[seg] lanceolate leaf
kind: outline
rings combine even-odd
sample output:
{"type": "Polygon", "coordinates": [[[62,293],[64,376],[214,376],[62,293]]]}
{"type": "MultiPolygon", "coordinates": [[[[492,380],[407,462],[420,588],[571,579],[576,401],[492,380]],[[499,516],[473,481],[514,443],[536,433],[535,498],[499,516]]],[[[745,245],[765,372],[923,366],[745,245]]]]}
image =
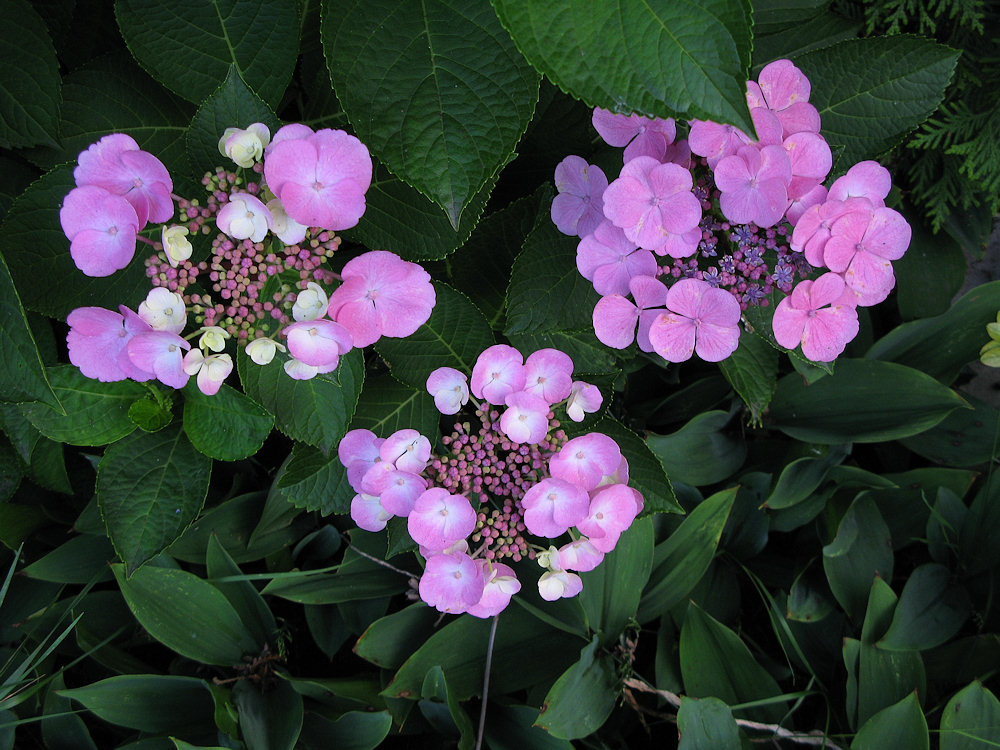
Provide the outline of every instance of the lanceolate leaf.
{"type": "Polygon", "coordinates": [[[561,88],[592,106],[659,117],[682,116],[732,123],[753,134],[744,95],[751,50],[750,4],[735,0],[707,0],[696,3],[650,3],[639,0],[622,0],[612,3],[594,3],[587,0],[563,0],[541,3],[530,0],[494,0],[495,10],[525,57],[561,88]]]}
{"type": "Polygon", "coordinates": [[[822,132],[831,145],[844,147],[837,160],[834,171],[843,172],[859,161],[876,157],[893,146],[937,108],[951,77],[959,52],[924,38],[903,35],[885,38],[851,39],[804,55],[796,61],[813,85],[810,100],[818,109],[822,120],[822,132]]]}
{"type": "Polygon", "coordinates": [[[288,357],[280,354],[268,365],[260,366],[252,362],[241,348],[237,357],[238,371],[247,395],[275,416],[275,424],[278,429],[292,438],[316,447],[325,453],[337,444],[346,431],[354,412],[363,383],[364,369],[361,352],[355,349],[341,357],[337,369],[327,374],[321,374],[310,380],[294,380],[286,374],[282,364],[288,357]]]}
{"type": "Polygon", "coordinates": [[[179,423],[155,433],[136,432],[116,442],[106,450],[98,467],[96,491],[99,505],[111,539],[119,556],[127,563],[129,575],[172,543],[197,517],[204,503],[213,461],[194,448],[185,436],[179,423]]]}
{"type": "Polygon", "coordinates": [[[558,738],[569,739],[584,737],[600,728],[612,711],[617,698],[617,680],[613,661],[608,653],[598,650],[600,640],[596,637],[582,650],[578,661],[559,677],[547,695],[535,724],[558,738]]]}
{"type": "Polygon", "coordinates": [[[298,53],[298,17],[296,3],[291,0],[177,0],[165,4],[157,0],[117,0],[116,15],[120,29],[131,51],[144,67],[166,86],[188,100],[201,103],[226,79],[230,65],[234,65],[252,90],[272,106],[277,105],[290,79],[298,53]]]}
{"type": "Polygon", "coordinates": [[[352,3],[328,2],[324,6],[321,34],[335,90],[357,134],[391,170],[443,208],[453,226],[458,227],[463,210],[480,187],[506,163],[531,118],[538,95],[538,75],[522,58],[486,1],[425,0],[417,4],[408,0],[356,0],[352,3]]]}
{"type": "Polygon", "coordinates": [[[171,675],[117,675],[83,687],[59,691],[59,695],[77,701],[98,717],[113,724],[148,732],[187,732],[196,726],[203,730],[212,728],[212,698],[207,684],[202,679],[171,675]]]}
{"type": "Polygon", "coordinates": [[[1000,745],[1000,703],[992,692],[984,688],[980,682],[975,681],[954,695],[945,708],[941,718],[940,750],[972,750],[1000,745]]]}
{"type": "Polygon", "coordinates": [[[4,63],[0,68],[0,147],[7,148],[28,146],[41,143],[54,144],[59,138],[60,76],[56,52],[43,19],[27,0],[11,0],[4,8],[4,21],[0,29],[0,43],[5,51],[4,63]]]}
{"type": "Polygon", "coordinates": [[[851,746],[852,750],[882,750],[889,747],[904,747],[910,750],[926,750],[929,746],[929,736],[926,720],[920,708],[916,692],[872,716],[861,728],[851,746]]]}

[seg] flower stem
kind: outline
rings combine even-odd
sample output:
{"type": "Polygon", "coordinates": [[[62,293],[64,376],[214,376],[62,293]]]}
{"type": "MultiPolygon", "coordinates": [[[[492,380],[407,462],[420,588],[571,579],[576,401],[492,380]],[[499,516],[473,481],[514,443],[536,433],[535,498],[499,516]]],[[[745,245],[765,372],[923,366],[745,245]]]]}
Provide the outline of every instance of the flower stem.
{"type": "Polygon", "coordinates": [[[488,691],[495,637],[498,619],[498,615],[493,615],[492,622],[487,647],[482,695],[482,699],[476,745],[474,750],[481,750],[484,736],[488,691]]]}

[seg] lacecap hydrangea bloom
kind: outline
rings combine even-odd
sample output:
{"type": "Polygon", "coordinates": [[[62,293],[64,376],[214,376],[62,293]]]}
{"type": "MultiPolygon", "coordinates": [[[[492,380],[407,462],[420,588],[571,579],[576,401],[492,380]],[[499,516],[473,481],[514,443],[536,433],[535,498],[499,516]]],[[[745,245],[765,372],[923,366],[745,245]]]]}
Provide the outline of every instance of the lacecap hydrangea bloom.
{"type": "Polygon", "coordinates": [[[731,355],[739,345],[741,313],[751,307],[775,307],[772,330],[776,343],[820,362],[838,357],[858,331],[856,308],[883,302],[895,284],[891,263],[904,255],[912,234],[903,216],[884,203],[892,184],[888,171],[872,160],[858,164],[827,187],[833,154],[821,133],[820,113],[809,102],[810,82],[792,62],[782,59],[764,67],[757,81],[748,81],[746,98],[757,139],[728,124],[691,120],[684,141],[676,122],[594,110],[593,125],[609,145],[625,148],[623,168],[599,196],[595,187],[607,178],[580,156],[569,156],[556,169],[557,196],[552,205],[552,219],[561,232],[579,237],[576,266],[602,296],[593,313],[596,337],[610,347],[623,348],[637,341],[639,348],[675,363],[695,356],[717,362],[731,355]]]}
{"type": "Polygon", "coordinates": [[[328,265],[341,240],[333,231],[355,225],[364,211],[372,164],[366,147],[356,138],[340,130],[314,130],[302,125],[286,125],[271,138],[268,127],[256,122],[245,128],[228,128],[219,141],[220,154],[232,159],[241,171],[235,174],[221,167],[203,179],[208,195],[204,203],[171,196],[171,180],[162,164],[123,133],[106,136],[82,153],[75,174],[78,186],[68,194],[59,213],[75,263],[89,275],[109,275],[131,263],[138,239],[160,251],[145,261],[153,288],[135,312],[122,305],[120,312],[82,307],[69,315],[69,359],[87,376],[107,381],[157,379],[169,387],[182,388],[192,376],[205,394],[215,394],[233,369],[233,346],[244,346],[251,361],[265,367],[280,353],[289,353],[281,365],[291,378],[306,379],[334,370],[345,353],[373,343],[383,336],[407,337],[428,319],[436,299],[429,275],[418,265],[385,251],[369,251],[347,261],[339,274],[328,265]],[[180,223],[161,226],[155,232],[158,243],[141,235],[147,221],[164,222],[173,216],[175,198],[180,211],[180,223]],[[210,259],[194,262],[195,242],[211,236],[210,259]],[[183,336],[189,320],[195,329],[183,336]],[[268,191],[278,196],[264,203],[268,191]]]}
{"type": "Polygon", "coordinates": [[[525,357],[517,349],[500,343],[481,353],[470,375],[446,366],[431,372],[426,385],[442,414],[466,413],[466,421],[456,421],[453,432],[439,440],[445,452],[434,454],[432,438],[406,428],[383,438],[366,429],[351,430],[339,444],[338,455],[355,492],[350,515],[362,530],[381,531],[392,517],[406,518],[406,528],[426,564],[417,589],[421,599],[442,612],[490,617],[502,611],[521,587],[514,565],[533,558],[543,570],[537,584],[540,595],[549,601],[578,594],[583,586],[579,573],[596,568],[643,508],[642,496],[629,485],[628,464],[615,440],[598,432],[567,438],[555,416],[558,408],[575,420],[600,409],[602,399],[596,386],[572,379],[573,363],[567,353],[547,348],[525,357]]]}

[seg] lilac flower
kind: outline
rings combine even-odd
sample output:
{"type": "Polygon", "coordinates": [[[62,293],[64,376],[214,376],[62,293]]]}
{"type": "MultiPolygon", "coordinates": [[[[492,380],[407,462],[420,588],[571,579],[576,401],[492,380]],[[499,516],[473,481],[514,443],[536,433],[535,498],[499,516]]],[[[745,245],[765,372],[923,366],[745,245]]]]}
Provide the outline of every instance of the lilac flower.
{"type": "Polygon", "coordinates": [[[339,361],[339,357],[349,351],[352,347],[351,335],[345,327],[329,320],[313,320],[293,323],[283,330],[287,338],[289,352],[296,360],[313,367],[327,367],[335,369],[339,361]]]}
{"type": "Polygon", "coordinates": [[[441,551],[472,533],[476,523],[476,514],[468,500],[462,495],[453,495],[443,488],[432,487],[421,494],[416,500],[412,510],[407,518],[407,526],[410,536],[420,545],[432,551],[441,551]]]}
{"type": "Polygon", "coordinates": [[[441,367],[433,371],[429,376],[426,383],[427,390],[434,399],[436,408],[444,415],[456,414],[469,400],[470,395],[468,382],[468,378],[462,373],[450,367],[441,367]]]}
{"type": "Polygon", "coordinates": [[[868,306],[883,301],[894,286],[894,278],[890,261],[901,258],[908,247],[911,237],[911,228],[902,215],[890,208],[882,207],[871,212],[855,211],[846,214],[836,221],[831,228],[831,236],[824,249],[823,258],[827,267],[834,272],[842,273],[849,288],[857,294],[859,305],[868,306]]]}
{"type": "Polygon", "coordinates": [[[508,394],[505,398],[506,409],[501,417],[500,424],[501,430],[514,444],[538,444],[545,438],[549,425],[547,416],[550,405],[545,399],[525,391],[520,391],[508,394]]]}
{"type": "Polygon", "coordinates": [[[200,391],[206,395],[215,395],[219,390],[222,384],[232,371],[234,362],[229,354],[213,354],[206,357],[199,349],[193,349],[186,354],[182,361],[182,367],[185,373],[190,376],[197,376],[197,384],[200,391]]]}
{"type": "Polygon", "coordinates": [[[472,371],[471,388],[473,395],[495,405],[504,405],[507,395],[524,389],[527,375],[523,365],[523,355],[512,347],[500,344],[489,347],[480,354],[472,371]]]}
{"type": "Polygon", "coordinates": [[[665,305],[667,296],[667,287],[656,278],[649,276],[636,276],[630,283],[630,289],[635,303],[620,295],[611,295],[603,297],[594,308],[593,319],[595,334],[600,341],[608,346],[621,349],[626,347],[636,340],[636,327],[638,323],[638,345],[644,351],[652,351],[648,336],[649,327],[665,305]]]}
{"type": "Polygon", "coordinates": [[[367,531],[376,532],[384,529],[392,514],[381,505],[380,497],[360,493],[355,495],[351,502],[350,513],[352,520],[361,528],[367,531]]]}
{"type": "Polygon", "coordinates": [[[373,343],[382,336],[405,337],[412,334],[429,319],[437,298],[428,273],[417,264],[405,261],[389,251],[370,251],[349,261],[342,270],[343,284],[331,294],[327,315],[349,331],[356,347],[361,348],[373,343]]]}
{"type": "Polygon", "coordinates": [[[460,552],[436,554],[427,558],[425,569],[417,587],[422,600],[439,611],[456,614],[463,612],[479,603],[484,594],[485,582],[483,571],[479,564],[466,554],[460,552]]]}
{"type": "Polygon", "coordinates": [[[512,596],[520,591],[521,585],[511,567],[502,563],[479,559],[478,563],[483,573],[485,583],[482,595],[478,603],[470,607],[465,611],[470,615],[481,618],[488,618],[494,616],[504,610],[508,605],[512,596]]]}
{"type": "Polygon", "coordinates": [[[832,361],[843,352],[847,344],[857,335],[859,328],[858,314],[854,306],[844,302],[846,285],[841,277],[835,273],[828,272],[815,281],[806,280],[799,283],[788,297],[781,300],[775,308],[772,324],[775,338],[780,345],[792,350],[801,344],[803,355],[814,361],[832,361]]]}
{"type": "Polygon", "coordinates": [[[651,251],[637,248],[636,244],[627,239],[622,229],[606,220],[599,225],[595,231],[582,239],[578,245],[576,258],[577,268],[583,277],[593,282],[595,290],[602,295],[616,294],[627,295],[629,282],[632,277],[640,275],[654,276],[658,267],[651,251]]]}
{"type": "Polygon", "coordinates": [[[349,431],[342,439],[338,445],[338,458],[347,470],[347,478],[352,488],[357,492],[361,492],[361,485],[362,479],[369,469],[377,463],[382,462],[379,449],[384,440],[376,436],[374,432],[366,429],[355,429],[349,431]]]}
{"type": "Polygon", "coordinates": [[[604,220],[603,209],[603,193],[608,185],[607,177],[599,167],[589,164],[579,156],[569,155],[555,168],[555,182],[558,193],[553,199],[550,211],[552,219],[559,231],[565,234],[586,237],[604,220]]]}
{"type": "Polygon", "coordinates": [[[690,358],[695,351],[705,361],[718,362],[729,356],[738,346],[739,332],[740,304],[726,291],[712,287],[705,282],[693,279],[682,279],[671,286],[668,292],[666,303],[668,311],[659,315],[652,324],[649,331],[649,339],[655,351],[668,361],[681,362],[690,358]]]}
{"type": "Polygon", "coordinates": [[[820,126],[820,117],[815,107],[808,103],[811,88],[808,79],[790,60],[776,60],[764,67],[758,77],[758,82],[747,82],[747,98],[750,108],[765,107],[774,113],[781,123],[784,137],[799,132],[807,132],[818,133],[820,126]]]}
{"type": "Polygon", "coordinates": [[[570,419],[576,422],[582,421],[587,413],[595,413],[600,409],[603,402],[603,397],[597,386],[581,381],[573,381],[570,394],[565,405],[566,412],[570,419]]]}
{"type": "Polygon", "coordinates": [[[135,335],[127,343],[126,350],[133,365],[144,371],[151,373],[161,382],[171,387],[179,389],[184,387],[190,376],[183,370],[183,352],[190,349],[191,344],[178,335],[165,331],[150,331],[135,335]]]}
{"type": "Polygon", "coordinates": [[[371,183],[372,163],[368,150],[361,141],[341,130],[323,129],[314,133],[306,126],[298,125],[285,132],[289,125],[278,131],[266,151],[264,174],[268,187],[282,202],[288,216],[303,225],[320,227],[331,230],[341,230],[355,226],[366,209],[365,195],[371,183]]]}
{"type": "Polygon", "coordinates": [[[425,469],[430,456],[431,450],[430,440],[414,429],[406,428],[395,432],[383,441],[379,448],[379,454],[384,464],[390,465],[400,470],[418,474],[425,469]]]}
{"type": "Polygon", "coordinates": [[[831,187],[829,196],[831,200],[845,201],[851,198],[859,197],[866,198],[876,207],[883,207],[885,198],[891,189],[891,176],[886,168],[874,161],[863,161],[851,167],[846,174],[836,180],[831,187]]]}
{"type": "Polygon", "coordinates": [[[66,197],[60,212],[60,222],[64,232],[71,243],[70,252],[75,265],[86,275],[94,277],[107,276],[127,266],[134,256],[139,223],[134,208],[125,198],[113,194],[99,186],[90,185],[73,189],[66,197]]]}
{"type": "Polygon", "coordinates": [[[606,553],[613,551],[622,532],[629,527],[639,512],[640,507],[636,499],[637,491],[623,484],[611,484],[600,489],[590,501],[588,514],[577,525],[578,530],[587,536],[590,542],[598,551],[606,553]]]}
{"type": "Polygon", "coordinates": [[[73,310],[66,319],[71,329],[67,335],[67,344],[70,362],[80,369],[81,373],[87,377],[106,382],[119,381],[128,378],[139,381],[145,381],[153,377],[152,373],[133,365],[127,354],[126,345],[131,338],[138,333],[147,332],[152,329],[132,311],[122,306],[122,314],[97,307],[85,307],[73,310]]]}
{"type": "Polygon", "coordinates": [[[557,403],[569,397],[572,384],[573,360],[562,351],[550,348],[534,351],[525,361],[525,379],[524,391],[540,398],[548,405],[557,403]]]}
{"type": "Polygon", "coordinates": [[[736,154],[720,159],[714,170],[716,184],[721,192],[720,208],[728,220],[735,223],[754,223],[760,227],[771,227],[781,219],[788,205],[787,187],[791,179],[791,167],[788,155],[781,146],[765,146],[759,150],[752,146],[742,146],[736,154]]]}
{"type": "Polygon", "coordinates": [[[585,491],[576,484],[554,477],[550,477],[535,484],[525,493],[522,503],[524,510],[524,522],[529,532],[538,536],[555,538],[566,532],[569,528],[578,524],[587,516],[590,505],[590,499],[585,491]]]}
{"type": "Polygon", "coordinates": [[[556,455],[551,458],[549,464],[549,471],[552,477],[559,478],[576,485],[589,492],[599,485],[603,477],[613,474],[619,467],[622,457],[619,446],[613,439],[601,433],[588,433],[567,441],[556,455]]]}
{"type": "Polygon", "coordinates": [[[595,108],[592,117],[592,124],[605,142],[614,147],[625,147],[624,161],[628,162],[639,156],[648,156],[664,162],[668,146],[672,144],[676,135],[676,126],[673,119],[648,118],[637,114],[615,114],[605,109],[595,108]]]}

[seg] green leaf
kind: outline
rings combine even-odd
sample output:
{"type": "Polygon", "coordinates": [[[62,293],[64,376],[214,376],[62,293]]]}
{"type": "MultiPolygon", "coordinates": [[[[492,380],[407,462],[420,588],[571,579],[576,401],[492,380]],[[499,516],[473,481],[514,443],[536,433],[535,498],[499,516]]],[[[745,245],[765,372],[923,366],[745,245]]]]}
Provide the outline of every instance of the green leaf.
{"type": "MultiPolygon", "coordinates": [[[[249,631],[258,645],[275,644],[277,625],[274,617],[252,583],[247,580],[211,582],[225,596],[249,631]]],[[[234,576],[240,576],[242,572],[214,533],[210,538],[206,553],[207,576],[212,579],[234,576]]]]}
{"type": "Polygon", "coordinates": [[[592,329],[593,309],[600,297],[576,267],[576,247],[579,239],[560,233],[549,218],[549,204],[545,204],[539,211],[539,217],[535,227],[525,240],[523,249],[514,262],[507,295],[506,335],[539,331],[592,329]]]}
{"type": "Polygon", "coordinates": [[[152,398],[146,397],[133,402],[128,408],[128,418],[135,426],[146,432],[155,432],[169,425],[173,418],[172,413],[160,403],[152,398]]]}
{"type": "Polygon", "coordinates": [[[781,59],[790,59],[794,61],[810,51],[828,46],[844,40],[856,38],[861,27],[860,23],[829,12],[819,14],[805,21],[797,20],[784,15],[784,7],[780,9],[781,14],[779,24],[774,25],[786,27],[776,31],[765,30],[762,26],[759,10],[760,2],[755,2],[753,65],[751,75],[755,79],[766,63],[781,59]]]}
{"type": "Polygon", "coordinates": [[[741,436],[725,431],[731,419],[729,413],[717,410],[702,413],[690,420],[679,430],[668,435],[647,434],[647,446],[657,456],[667,472],[674,480],[695,486],[705,486],[722,481],[736,472],[745,461],[747,447],[741,436]]]}
{"type": "Polygon", "coordinates": [[[891,535],[874,502],[863,493],[851,504],[840,523],[835,539],[823,548],[823,564],[832,592],[842,606],[853,619],[858,620],[866,608],[873,579],[878,576],[885,581],[891,581],[894,560],[891,535]]]}
{"type": "Polygon", "coordinates": [[[368,378],[360,397],[356,414],[351,426],[355,429],[362,428],[372,430],[378,437],[387,437],[399,429],[412,428],[424,435],[436,433],[441,415],[434,405],[433,399],[425,388],[419,389],[400,383],[386,374],[368,378]]]}
{"type": "Polygon", "coordinates": [[[332,80],[339,99],[358,136],[389,169],[443,208],[455,228],[474,193],[508,161],[533,114],[538,95],[538,75],[522,58],[486,2],[457,5],[433,0],[415,4],[404,0],[371,0],[349,4],[325,2],[321,35],[332,80]]]}
{"type": "Polygon", "coordinates": [[[360,350],[353,350],[341,357],[337,369],[327,374],[321,374],[310,380],[295,380],[285,373],[283,366],[288,357],[279,353],[268,365],[260,366],[251,361],[241,348],[237,356],[238,371],[247,396],[275,416],[275,426],[282,432],[292,438],[316,447],[326,453],[337,444],[346,432],[354,411],[363,384],[364,372],[363,356],[360,350]]]}
{"type": "Polygon", "coordinates": [[[129,575],[173,543],[198,516],[206,496],[212,465],[211,460],[196,450],[187,439],[178,424],[155,433],[137,432],[123,438],[107,448],[98,466],[96,490],[99,505],[115,550],[128,567],[129,575]]]}
{"type": "Polygon", "coordinates": [[[175,731],[187,734],[196,729],[203,730],[214,727],[213,716],[213,704],[210,691],[204,680],[191,677],[167,675],[117,675],[83,687],[58,691],[58,695],[75,700],[101,719],[120,726],[143,731],[161,733],[175,731]]]}
{"type": "Polygon", "coordinates": [[[734,0],[709,0],[697,3],[662,3],[655,6],[636,0],[596,4],[575,0],[539,3],[528,0],[494,0],[494,7],[524,56],[538,69],[561,88],[591,105],[619,112],[634,111],[648,116],[711,119],[739,126],[748,133],[754,133],[744,97],[751,47],[750,5],[734,0]]]}
{"type": "MultiPolygon", "coordinates": [[[[773,679],[755,659],[738,635],[717,621],[692,602],[688,606],[680,637],[680,662],[686,694],[692,697],[714,696],[731,705],[773,697],[781,694],[781,690],[773,679]]],[[[785,712],[782,705],[770,704],[742,711],[767,722],[778,722],[785,712]]]]}
{"type": "Polygon", "coordinates": [[[287,501],[298,507],[310,510],[318,510],[324,515],[349,513],[351,499],[356,494],[347,481],[346,470],[335,451],[326,457],[320,450],[297,442],[293,447],[290,459],[277,478],[276,487],[287,501]]]}
{"type": "Polygon", "coordinates": [[[606,647],[617,642],[629,620],[635,616],[643,589],[649,577],[652,562],[653,544],[653,527],[650,518],[637,520],[622,535],[614,550],[606,555],[601,564],[594,570],[580,574],[584,585],[579,598],[586,613],[591,630],[600,634],[600,644],[606,647]]]}
{"type": "Polygon", "coordinates": [[[919,434],[904,439],[900,442],[910,450],[938,464],[973,467],[991,461],[1000,451],[1000,445],[997,441],[1000,422],[1000,410],[970,393],[964,391],[963,396],[974,409],[956,409],[935,426],[919,434]]]}
{"type": "Polygon", "coordinates": [[[983,750],[1000,745],[1000,703],[991,691],[984,688],[977,680],[971,683],[952,697],[943,711],[940,728],[940,750],[983,750]]]}
{"type": "Polygon", "coordinates": [[[147,392],[143,385],[127,380],[105,383],[87,378],[73,365],[61,365],[47,369],[48,379],[65,411],[64,415],[43,404],[34,403],[21,405],[21,412],[41,434],[50,439],[76,445],[102,445],[113,442],[133,432],[136,426],[129,417],[129,406],[147,392]]]}
{"type": "MultiPolygon", "coordinates": [[[[1000,475],[994,473],[989,475],[988,479],[982,483],[961,526],[959,534],[959,560],[969,574],[990,569],[1000,561],[1000,548],[992,542],[1000,529],[1000,475]]],[[[958,492],[959,497],[964,493],[958,492]]]]}
{"type": "Polygon", "coordinates": [[[190,163],[196,174],[211,171],[218,165],[232,166],[230,159],[219,152],[219,141],[226,129],[232,127],[244,129],[253,123],[260,122],[266,125],[272,134],[282,125],[271,108],[252,91],[241,77],[236,65],[231,64],[224,81],[200,106],[187,131],[187,151],[190,163]]]}
{"type": "Polygon", "coordinates": [[[671,512],[682,512],[662,462],[641,438],[611,416],[603,418],[594,425],[593,431],[604,433],[615,440],[629,464],[630,474],[629,484],[644,496],[644,513],[671,512]]]}
{"type": "Polygon", "coordinates": [[[442,259],[464,245],[477,225],[499,175],[492,176],[469,201],[456,228],[435,204],[415,189],[390,173],[382,164],[376,163],[372,184],[366,195],[366,211],[356,227],[351,230],[352,235],[368,247],[376,247],[392,251],[409,261],[442,259]]]}
{"type": "Polygon", "coordinates": [[[70,244],[62,231],[59,219],[59,210],[65,196],[74,186],[71,164],[58,167],[37,180],[16,200],[4,220],[0,234],[0,253],[6,260],[25,308],[50,316],[64,319],[75,307],[100,306],[115,309],[121,304],[135,305],[144,298],[150,286],[141,262],[133,262],[125,269],[108,277],[86,277],[75,267],[69,252],[70,244]]]}
{"type": "Polygon", "coordinates": [[[258,655],[260,647],[224,595],[208,582],[180,569],[144,566],[127,579],[122,564],[113,564],[112,568],[127,604],[139,623],[153,638],[182,656],[206,664],[229,666],[241,664],[244,654],[258,655]]]}
{"type": "Polygon", "coordinates": [[[934,563],[927,563],[916,568],[906,583],[894,612],[892,621],[887,632],[876,645],[884,650],[924,650],[943,644],[954,636],[969,617],[971,606],[970,598],[964,587],[955,584],[951,573],[945,566],[934,563]]]}
{"type": "Polygon", "coordinates": [[[398,669],[405,661],[434,631],[434,625],[440,616],[437,611],[421,602],[417,602],[399,611],[378,619],[366,629],[355,645],[354,650],[357,655],[382,668],[389,669],[398,669]]]}
{"type": "Polygon", "coordinates": [[[271,431],[275,418],[248,397],[227,385],[223,384],[217,394],[210,396],[203,394],[192,381],[185,389],[185,401],[183,417],[184,430],[193,446],[206,455],[217,460],[233,461],[249,457],[258,451],[271,431]]]}
{"type": "Polygon", "coordinates": [[[574,746],[571,742],[554,737],[533,724],[538,714],[537,708],[513,705],[502,705],[498,703],[491,703],[485,729],[486,744],[492,750],[573,750],[574,746]]]}
{"type": "Polygon", "coordinates": [[[435,666],[429,670],[424,680],[421,691],[421,698],[418,702],[418,706],[424,717],[439,734],[445,737],[457,739],[459,748],[467,750],[473,747],[475,740],[475,730],[471,721],[454,696],[453,692],[449,690],[447,680],[441,667],[435,666]]]}
{"type": "Polygon", "coordinates": [[[241,734],[248,750],[292,750],[296,745],[302,726],[304,713],[302,696],[287,682],[279,679],[270,691],[264,692],[247,680],[239,680],[233,688],[233,699],[238,709],[241,734]]]}
{"type": "Polygon", "coordinates": [[[769,404],[777,385],[778,361],[778,352],[764,339],[758,335],[747,333],[741,337],[740,344],[730,357],[720,363],[720,368],[723,374],[743,400],[750,412],[750,423],[760,424],[762,414],[769,404]]]}
{"type": "Polygon", "coordinates": [[[22,574],[34,579],[73,584],[86,584],[93,578],[102,578],[110,575],[107,565],[114,557],[114,550],[109,540],[104,536],[79,535],[72,538],[23,569],[22,574]]]}
{"type": "Polygon", "coordinates": [[[823,481],[832,467],[839,465],[850,452],[850,445],[843,446],[831,446],[824,456],[818,458],[808,457],[797,459],[787,464],[782,470],[777,482],[764,504],[768,509],[775,510],[790,507],[810,497],[823,481]]]}
{"type": "Polygon", "coordinates": [[[704,500],[686,517],[678,528],[663,542],[657,545],[654,552],[653,571],[650,576],[651,585],[643,593],[637,618],[640,623],[646,623],[670,609],[687,597],[708,568],[713,558],[738,490],[736,487],[715,494],[704,500]]]}
{"type": "Polygon", "coordinates": [[[27,0],[11,0],[5,7],[4,22],[0,29],[0,44],[5,51],[5,63],[0,69],[0,145],[4,149],[25,147],[41,143],[53,144],[59,140],[60,81],[59,64],[54,46],[44,20],[27,0]]]}
{"type": "Polygon", "coordinates": [[[249,87],[273,107],[278,104],[291,77],[298,54],[298,15],[295,0],[179,0],[164,4],[156,0],[117,0],[115,10],[118,24],[130,50],[143,67],[166,86],[184,98],[196,103],[208,98],[226,78],[232,64],[249,87]]]}
{"type": "Polygon", "coordinates": [[[46,376],[42,360],[5,260],[0,254],[0,348],[4,353],[0,366],[0,400],[7,402],[39,401],[60,412],[63,408],[46,376]]]}
{"type": "Polygon", "coordinates": [[[910,244],[904,256],[893,263],[893,272],[896,279],[896,302],[903,320],[912,320],[947,313],[953,299],[965,280],[967,265],[962,246],[946,233],[941,232],[934,234],[918,220],[910,218],[909,223],[912,229],[910,244]]]}
{"type": "Polygon", "coordinates": [[[700,699],[683,696],[677,715],[677,721],[680,737],[679,750],[739,750],[742,746],[739,735],[739,730],[730,708],[718,698],[710,697],[700,699]]]}
{"type": "Polygon", "coordinates": [[[851,750],[883,750],[894,747],[910,750],[927,750],[929,746],[929,735],[926,720],[920,708],[915,691],[870,718],[861,728],[851,745],[851,750]]]}
{"type": "Polygon", "coordinates": [[[341,750],[374,750],[385,739],[392,727],[392,718],[388,711],[371,712],[353,711],[342,714],[335,722],[327,719],[312,710],[305,715],[300,739],[307,750],[327,750],[332,747],[341,750]]]}
{"type": "MultiPolygon", "coordinates": [[[[493,649],[493,665],[516,663],[521,666],[517,669],[494,669],[491,674],[490,694],[503,694],[555,678],[577,657],[580,641],[543,623],[519,607],[511,606],[500,614],[493,649]]],[[[490,621],[472,617],[458,617],[442,627],[421,646],[402,666],[382,693],[386,697],[412,698],[419,694],[425,674],[432,666],[442,666],[457,700],[464,700],[481,692],[490,621]]]]}
{"type": "MultiPolygon", "coordinates": [[[[188,103],[176,97],[147,75],[124,50],[103,55],[75,69],[65,77],[63,84],[62,120],[60,124],[60,144],[58,148],[37,148],[30,151],[30,159],[46,170],[67,161],[75,162],[80,153],[109,133],[121,132],[133,137],[141,148],[151,153],[163,162],[174,178],[176,191],[179,181],[187,176],[188,164],[184,146],[184,136],[193,111],[188,103]]],[[[138,300],[121,300],[127,304],[138,304],[138,300]]],[[[117,309],[116,304],[107,306],[117,309]]]]}
{"type": "Polygon", "coordinates": [[[816,106],[822,119],[822,133],[832,147],[844,146],[835,163],[835,172],[842,172],[860,160],[875,158],[894,146],[938,107],[952,75],[959,52],[922,37],[900,35],[891,37],[846,40],[801,56],[796,62],[812,83],[810,102],[816,106]]]}
{"type": "Polygon", "coordinates": [[[804,385],[800,375],[791,374],[780,380],[766,420],[767,424],[799,440],[821,443],[878,442],[910,436],[934,426],[953,410],[968,405],[962,398],[927,375],[909,367],[875,360],[840,358],[835,376],[822,378],[811,385],[804,385]],[[892,382],[891,390],[884,386],[892,382]]]}
{"type": "Polygon", "coordinates": [[[358,572],[348,571],[339,571],[335,573],[304,573],[301,577],[274,579],[263,589],[262,594],[278,596],[287,600],[305,604],[331,604],[380,598],[394,595],[405,591],[408,587],[407,578],[394,571],[379,567],[358,572]]]}
{"type": "Polygon", "coordinates": [[[494,343],[492,331],[484,316],[466,296],[441,282],[434,282],[436,303],[429,319],[412,335],[402,339],[382,337],[375,346],[376,350],[387,362],[394,376],[401,381],[418,389],[424,389],[430,372],[440,367],[447,366],[470,374],[480,353],[494,343]]]}
{"type": "Polygon", "coordinates": [[[961,297],[947,312],[934,317],[902,324],[876,342],[866,354],[866,358],[894,362],[919,369],[945,384],[950,384],[965,364],[977,360],[980,348],[987,339],[985,326],[995,321],[1000,305],[1000,281],[994,281],[974,288],[961,297]]]}
{"type": "Polygon", "coordinates": [[[607,652],[599,651],[599,640],[596,635],[580,652],[580,659],[559,677],[546,696],[535,724],[555,737],[563,739],[575,739],[584,737],[594,732],[604,724],[613,709],[618,697],[618,683],[614,662],[607,652]]]}

